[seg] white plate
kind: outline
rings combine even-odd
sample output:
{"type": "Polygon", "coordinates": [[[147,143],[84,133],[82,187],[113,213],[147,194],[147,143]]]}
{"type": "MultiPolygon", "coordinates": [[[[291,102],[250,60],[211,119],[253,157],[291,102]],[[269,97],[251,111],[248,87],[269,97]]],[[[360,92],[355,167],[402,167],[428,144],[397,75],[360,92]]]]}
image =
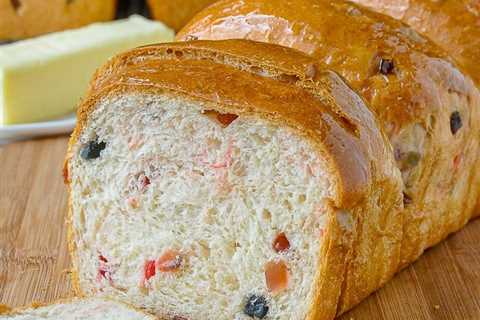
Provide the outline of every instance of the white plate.
{"type": "Polygon", "coordinates": [[[33,137],[53,135],[67,133],[71,132],[75,126],[76,122],[76,118],[75,114],[71,114],[68,116],[63,118],[50,121],[32,123],[9,125],[0,125],[0,144],[7,143],[16,140],[24,139],[33,137]]]}

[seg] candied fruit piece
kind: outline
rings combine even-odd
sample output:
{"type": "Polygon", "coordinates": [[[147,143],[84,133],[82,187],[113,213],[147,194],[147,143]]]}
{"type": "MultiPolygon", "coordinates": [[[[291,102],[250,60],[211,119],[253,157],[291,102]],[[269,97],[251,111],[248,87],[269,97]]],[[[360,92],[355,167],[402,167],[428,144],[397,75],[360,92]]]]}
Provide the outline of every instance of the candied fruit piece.
{"type": "Polygon", "coordinates": [[[288,272],[288,268],[285,262],[281,260],[277,261],[269,261],[265,266],[265,275],[267,287],[270,292],[275,295],[285,290],[288,286],[288,279],[289,277],[288,272]]]}
{"type": "Polygon", "coordinates": [[[146,281],[150,279],[151,277],[155,276],[156,272],[155,264],[155,260],[148,260],[145,262],[144,269],[144,278],[146,281]]]}
{"type": "Polygon", "coordinates": [[[176,272],[181,267],[183,260],[182,256],[177,251],[173,250],[167,250],[156,262],[157,269],[161,272],[176,272]]]}
{"type": "Polygon", "coordinates": [[[284,232],[282,232],[278,234],[273,243],[273,249],[278,253],[284,252],[289,250],[290,246],[290,243],[284,232]]]}
{"type": "Polygon", "coordinates": [[[213,110],[207,110],[203,113],[212,119],[216,119],[224,128],[229,126],[232,122],[238,118],[238,115],[233,114],[225,113],[224,114],[213,110]]]}

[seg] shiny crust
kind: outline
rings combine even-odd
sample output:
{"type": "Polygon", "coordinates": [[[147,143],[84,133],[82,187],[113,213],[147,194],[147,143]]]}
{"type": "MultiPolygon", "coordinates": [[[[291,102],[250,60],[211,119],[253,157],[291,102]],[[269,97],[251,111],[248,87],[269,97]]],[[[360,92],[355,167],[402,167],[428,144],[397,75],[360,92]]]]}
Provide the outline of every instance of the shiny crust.
{"type": "Polygon", "coordinates": [[[15,8],[13,5],[16,1],[6,0],[0,0],[0,40],[13,40],[31,37],[47,33],[80,27],[95,22],[112,20],[115,16],[117,0],[84,0],[66,1],[24,0],[18,1],[19,7],[15,8]]]}
{"type": "MultiPolygon", "coordinates": [[[[86,97],[78,111],[78,124],[71,138],[65,165],[67,182],[71,151],[83,129],[88,123],[88,117],[100,99],[124,93],[170,94],[203,104],[208,108],[245,117],[255,117],[287,127],[310,140],[312,144],[330,163],[330,173],[335,177],[337,191],[334,198],[329,200],[329,223],[322,251],[319,255],[323,266],[317,275],[315,300],[306,319],[332,319],[337,312],[339,298],[345,285],[344,278],[346,268],[352,266],[362,253],[355,252],[356,248],[376,246],[377,250],[369,250],[371,260],[358,272],[372,290],[392,276],[399,264],[400,242],[402,234],[401,197],[401,181],[399,173],[394,164],[391,147],[375,120],[362,101],[336,74],[318,67],[314,60],[303,54],[283,47],[246,41],[236,40],[215,42],[203,41],[164,44],[139,48],[116,57],[97,72],[86,97]],[[369,269],[376,269],[375,277],[368,276],[369,269]]],[[[69,227],[72,235],[70,248],[74,267],[76,262],[74,238],[78,238],[70,222],[69,227]]],[[[78,279],[74,276],[75,287],[81,292],[78,286],[78,279]]]]}
{"type": "MultiPolygon", "coordinates": [[[[479,148],[480,96],[472,81],[459,71],[444,51],[400,22],[386,16],[372,12],[344,1],[312,0],[224,0],[214,4],[197,15],[177,36],[177,40],[244,38],[289,46],[311,55],[346,78],[349,82],[369,103],[395,147],[395,153],[403,147],[401,140],[402,134],[417,126],[426,133],[420,160],[417,165],[405,173],[405,192],[412,200],[406,199],[404,233],[401,258],[403,267],[416,259],[425,249],[439,242],[452,232],[457,231],[471,218],[480,185],[480,178],[475,165],[479,148]],[[450,131],[449,118],[455,110],[461,111],[464,127],[454,136],[450,131]],[[378,71],[381,58],[393,59],[395,67],[391,74],[383,75],[378,71]],[[460,158],[461,167],[454,169],[460,158]]],[[[362,273],[365,256],[359,255],[356,266],[352,264],[341,300],[340,312],[347,310],[375,288],[369,284],[383,283],[385,279],[370,281],[380,275],[374,267],[366,273],[362,273]]],[[[363,247],[362,251],[369,259],[368,253],[371,248],[363,247]]]]}
{"type": "Polygon", "coordinates": [[[181,29],[194,15],[207,6],[216,1],[214,0],[149,0],[147,2],[154,19],[162,22],[177,31],[181,29]]]}
{"type": "MultiPolygon", "coordinates": [[[[449,53],[453,57],[458,61],[465,71],[476,83],[480,89],[480,0],[445,0],[441,1],[427,0],[352,0],[352,1],[370,8],[376,11],[389,15],[406,23],[419,32],[427,36],[449,53]]],[[[480,216],[480,198],[477,203],[477,207],[474,212],[476,216],[480,216]]]]}
{"type": "Polygon", "coordinates": [[[480,85],[480,0],[444,0],[440,1],[430,0],[351,0],[374,10],[391,16],[406,23],[419,32],[427,36],[444,49],[461,64],[472,78],[480,85]]]}

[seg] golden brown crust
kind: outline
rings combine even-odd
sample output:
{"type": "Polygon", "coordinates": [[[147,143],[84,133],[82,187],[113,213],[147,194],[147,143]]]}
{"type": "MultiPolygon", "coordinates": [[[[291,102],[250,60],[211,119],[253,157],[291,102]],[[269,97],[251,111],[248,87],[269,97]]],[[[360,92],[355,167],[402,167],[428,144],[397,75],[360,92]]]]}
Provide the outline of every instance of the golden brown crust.
{"type": "Polygon", "coordinates": [[[181,29],[195,14],[210,4],[217,0],[184,0],[180,1],[176,0],[148,0],[148,4],[154,19],[164,22],[167,25],[177,31],[181,29]]]}
{"type": "MultiPolygon", "coordinates": [[[[177,36],[177,40],[244,38],[289,46],[309,54],[339,73],[368,101],[390,138],[404,179],[406,208],[403,214],[406,218],[401,257],[403,266],[417,258],[424,249],[437,243],[451,233],[462,227],[471,217],[480,184],[480,179],[475,166],[479,144],[478,138],[480,119],[480,96],[472,81],[461,73],[442,50],[401,23],[390,18],[343,1],[317,0],[224,0],[214,4],[197,15],[177,36]],[[454,135],[451,131],[450,118],[456,110],[461,113],[463,128],[454,135]],[[382,59],[393,59],[394,68],[385,74],[378,71],[382,59]]],[[[363,248],[358,250],[350,269],[351,273],[342,297],[341,312],[357,303],[375,286],[386,281],[380,265],[378,270],[364,266],[362,260],[371,259],[372,249],[364,246],[368,241],[359,240],[355,243],[363,248]]],[[[366,234],[360,231],[360,237],[366,234]]]]}
{"type": "Polygon", "coordinates": [[[20,1],[0,0],[0,40],[11,40],[27,38],[47,33],[80,27],[95,22],[112,20],[115,16],[116,6],[117,0],[80,0],[70,1],[58,0],[54,1],[34,0],[24,0],[20,1]]]}
{"type": "MultiPolygon", "coordinates": [[[[331,199],[331,208],[328,230],[321,258],[325,263],[317,276],[317,292],[314,304],[323,308],[311,308],[309,319],[331,319],[337,311],[337,301],[340,296],[348,259],[355,259],[352,242],[359,241],[373,247],[377,243],[388,245],[388,250],[378,250],[372,253],[375,258],[366,263],[378,271],[382,278],[388,279],[398,267],[402,224],[402,218],[398,211],[401,206],[401,183],[398,171],[395,167],[390,145],[361,99],[334,73],[320,69],[312,59],[298,52],[282,47],[245,41],[237,41],[173,43],[139,48],[116,57],[98,71],[92,83],[88,94],[78,111],[78,124],[69,143],[70,153],[87,122],[88,118],[100,99],[125,93],[170,94],[200,103],[216,111],[236,114],[240,116],[262,118],[270,122],[286,126],[308,139],[330,163],[330,168],[336,179],[337,192],[335,198],[331,199]],[[339,218],[338,212],[343,212],[343,220],[351,220],[350,226],[339,218]],[[364,235],[357,235],[356,225],[362,228],[364,235]],[[388,196],[380,196],[379,190],[385,192],[388,196]]],[[[372,281],[370,291],[381,283],[372,281]]],[[[75,249],[72,245],[72,257],[75,261],[75,249]]]]}
{"type": "MultiPolygon", "coordinates": [[[[441,1],[427,0],[353,0],[353,2],[366,6],[376,11],[387,14],[408,24],[418,32],[427,36],[440,46],[459,62],[463,69],[476,83],[478,88],[480,85],[480,0],[445,0],[441,1]]],[[[480,215],[480,198],[473,214],[480,215]]]]}
{"type": "Polygon", "coordinates": [[[420,33],[426,35],[445,50],[461,64],[463,65],[470,76],[480,85],[480,0],[445,0],[441,1],[429,0],[353,0],[353,2],[366,6],[374,10],[391,16],[408,24],[420,33]]]}

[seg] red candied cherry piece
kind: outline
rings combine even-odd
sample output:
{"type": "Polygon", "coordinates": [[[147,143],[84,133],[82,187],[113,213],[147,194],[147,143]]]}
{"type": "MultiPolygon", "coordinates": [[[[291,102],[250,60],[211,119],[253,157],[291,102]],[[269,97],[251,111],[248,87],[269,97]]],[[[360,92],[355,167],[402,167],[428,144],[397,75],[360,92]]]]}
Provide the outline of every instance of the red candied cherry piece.
{"type": "Polygon", "coordinates": [[[281,260],[277,261],[269,261],[265,266],[265,277],[268,290],[274,295],[278,294],[283,291],[288,287],[288,278],[289,280],[288,268],[285,262],[281,260]]]}
{"type": "Polygon", "coordinates": [[[156,262],[157,269],[161,272],[174,272],[178,271],[182,264],[183,260],[183,259],[179,252],[178,252],[174,250],[167,250],[156,262]]]}
{"type": "Polygon", "coordinates": [[[141,176],[140,180],[141,190],[145,190],[147,187],[147,186],[151,184],[151,182],[149,178],[147,176],[143,175],[144,176],[141,176]]]}
{"type": "Polygon", "coordinates": [[[144,269],[144,278],[145,280],[149,280],[151,277],[155,276],[156,273],[155,260],[148,260],[145,262],[144,269]]]}
{"type": "Polygon", "coordinates": [[[284,232],[282,232],[278,234],[273,242],[272,246],[274,250],[278,253],[284,252],[290,249],[290,243],[284,232]]]}

